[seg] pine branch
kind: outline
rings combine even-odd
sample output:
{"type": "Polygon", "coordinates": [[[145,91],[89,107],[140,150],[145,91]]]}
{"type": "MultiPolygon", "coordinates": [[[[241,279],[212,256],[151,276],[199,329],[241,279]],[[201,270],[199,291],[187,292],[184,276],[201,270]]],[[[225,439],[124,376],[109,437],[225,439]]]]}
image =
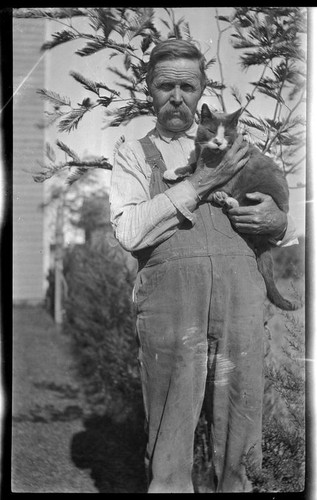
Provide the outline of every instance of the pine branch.
{"type": "MultiPolygon", "coordinates": [[[[284,131],[284,127],[282,126],[280,130],[276,132],[266,145],[263,152],[265,153],[270,150],[271,146],[274,142],[280,133],[284,131]]],[[[286,124],[289,120],[294,112],[297,108],[302,102],[303,97],[304,93],[302,93],[302,94],[295,106],[291,109],[287,117],[286,118],[284,123],[286,124]]]]}
{"type": "Polygon", "coordinates": [[[45,153],[47,157],[50,161],[54,163],[56,160],[56,155],[54,150],[50,145],[48,142],[45,145],[45,153]]]}
{"type": "Polygon", "coordinates": [[[89,79],[74,71],[70,71],[70,75],[87,90],[92,92],[98,95],[99,97],[99,89],[98,84],[89,79]]]}
{"type": "Polygon", "coordinates": [[[106,48],[105,40],[103,39],[99,39],[95,38],[94,40],[87,43],[86,46],[81,49],[78,49],[75,53],[80,56],[83,57],[91,55],[96,53],[97,52],[106,48]]]}
{"type": "Polygon", "coordinates": [[[109,67],[109,69],[110,71],[118,76],[124,80],[128,82],[133,85],[135,82],[135,80],[129,75],[120,70],[116,67],[109,67]]]}
{"type": "Polygon", "coordinates": [[[52,164],[48,165],[44,164],[46,165],[41,165],[42,169],[41,171],[37,173],[32,175],[34,181],[38,183],[41,183],[51,178],[60,172],[60,166],[58,165],[54,165],[52,164]]]}
{"type": "Polygon", "coordinates": [[[205,67],[207,69],[211,66],[215,64],[216,62],[216,58],[214,57],[212,58],[208,61],[206,62],[205,67]]]}
{"type": "Polygon", "coordinates": [[[258,88],[258,92],[268,96],[269,97],[270,97],[277,101],[278,103],[285,104],[285,102],[281,95],[280,91],[277,92],[269,89],[270,88],[264,88],[259,86],[258,88]]]}
{"type": "Polygon", "coordinates": [[[94,8],[89,10],[89,17],[91,24],[92,28],[96,31],[100,29],[102,30],[103,36],[107,40],[112,31],[116,31],[118,24],[120,24],[120,17],[115,14],[111,9],[107,8],[94,8]]]}
{"type": "Polygon", "coordinates": [[[14,8],[13,11],[13,17],[18,18],[43,18],[56,20],[57,19],[61,19],[82,16],[86,16],[86,9],[80,8],[14,8]]]}
{"type": "Polygon", "coordinates": [[[112,111],[107,114],[107,119],[108,121],[105,127],[116,127],[129,122],[133,119],[140,116],[148,115],[152,116],[154,113],[153,107],[151,103],[147,101],[143,101],[135,99],[130,101],[127,105],[116,110],[112,111]],[[112,120],[111,117],[115,117],[112,120]]]}
{"type": "Polygon", "coordinates": [[[71,111],[60,121],[59,126],[59,131],[64,132],[69,132],[73,130],[77,129],[79,123],[87,111],[89,111],[89,108],[82,106],[82,107],[74,109],[71,111]]]}
{"type": "Polygon", "coordinates": [[[57,140],[56,143],[59,148],[72,158],[73,158],[74,161],[80,162],[80,160],[77,154],[65,144],[60,140],[57,140]]]}
{"type": "Polygon", "coordinates": [[[60,107],[61,106],[71,106],[71,103],[69,98],[60,96],[58,93],[44,89],[38,89],[36,92],[44,99],[49,101],[56,106],[60,107]]]}
{"type": "Polygon", "coordinates": [[[267,126],[264,121],[260,118],[256,118],[254,117],[253,119],[241,117],[239,121],[241,123],[249,127],[254,128],[255,128],[263,133],[266,133],[267,129],[267,126]]]}
{"type": "MultiPolygon", "coordinates": [[[[112,166],[105,157],[100,157],[92,160],[87,161],[78,159],[64,162],[58,164],[54,164],[42,165],[42,169],[39,173],[33,174],[33,180],[38,183],[41,183],[51,178],[57,174],[62,173],[66,169],[75,169],[75,172],[68,175],[66,179],[66,183],[73,184],[77,180],[83,176],[90,169],[98,169],[112,170],[112,166]]],[[[68,148],[64,144],[63,147],[68,148]]]]}
{"type": "Polygon", "coordinates": [[[63,31],[52,34],[53,40],[45,42],[41,47],[41,51],[49,50],[66,42],[80,38],[80,36],[72,31],[68,30],[63,30],[63,31]]]}
{"type": "Polygon", "coordinates": [[[114,95],[119,96],[120,96],[120,93],[117,91],[108,87],[106,84],[99,82],[95,84],[99,89],[103,89],[109,92],[114,95]]]}
{"type": "Polygon", "coordinates": [[[132,21],[131,19],[128,25],[129,35],[130,40],[138,36],[145,36],[149,35],[148,31],[152,32],[156,32],[156,30],[152,20],[154,15],[153,10],[146,9],[142,11],[136,15],[132,21]]]}
{"type": "Polygon", "coordinates": [[[217,46],[216,53],[217,58],[219,67],[220,75],[220,81],[222,86],[223,86],[220,91],[219,98],[221,106],[223,111],[226,112],[226,107],[225,105],[223,91],[225,87],[224,83],[224,79],[222,62],[220,56],[220,46],[221,42],[222,32],[220,28],[218,16],[218,10],[216,7],[216,21],[218,32],[217,46]]]}

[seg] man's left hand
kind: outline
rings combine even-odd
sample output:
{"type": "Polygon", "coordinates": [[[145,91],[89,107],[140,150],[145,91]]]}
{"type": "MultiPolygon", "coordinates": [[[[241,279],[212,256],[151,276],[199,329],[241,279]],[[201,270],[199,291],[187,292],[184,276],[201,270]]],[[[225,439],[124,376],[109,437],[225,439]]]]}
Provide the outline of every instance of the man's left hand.
{"type": "Polygon", "coordinates": [[[241,233],[256,234],[265,234],[277,240],[282,239],[285,233],[287,226],[287,215],[282,211],[278,207],[270,195],[257,192],[245,194],[247,198],[255,202],[258,201],[258,203],[254,205],[237,207],[229,209],[227,214],[234,227],[241,233]]]}

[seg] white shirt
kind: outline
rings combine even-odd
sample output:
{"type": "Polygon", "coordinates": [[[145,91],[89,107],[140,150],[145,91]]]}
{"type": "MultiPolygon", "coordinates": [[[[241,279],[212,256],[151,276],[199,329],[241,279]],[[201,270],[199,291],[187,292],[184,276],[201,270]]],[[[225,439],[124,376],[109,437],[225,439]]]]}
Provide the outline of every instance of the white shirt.
{"type": "MultiPolygon", "coordinates": [[[[194,225],[196,216],[194,214],[199,198],[192,184],[186,179],[169,188],[163,193],[157,195],[151,200],[149,188],[152,171],[145,159],[143,148],[138,140],[123,143],[117,153],[112,171],[110,197],[110,217],[114,230],[115,236],[123,248],[131,252],[155,245],[170,237],[176,230],[180,221],[187,217],[194,225]]],[[[164,130],[158,125],[148,134],[161,153],[167,169],[173,169],[184,166],[195,160],[195,149],[194,142],[198,124],[194,123],[190,129],[180,134],[171,133],[164,130]]],[[[287,246],[297,242],[294,223],[288,215],[288,226],[283,239],[277,245],[287,246]]]]}

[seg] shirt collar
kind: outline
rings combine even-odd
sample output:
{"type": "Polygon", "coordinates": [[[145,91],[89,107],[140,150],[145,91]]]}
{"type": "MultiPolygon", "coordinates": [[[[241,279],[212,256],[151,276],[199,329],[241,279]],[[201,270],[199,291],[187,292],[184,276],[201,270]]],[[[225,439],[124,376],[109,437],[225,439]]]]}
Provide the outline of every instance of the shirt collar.
{"type": "Polygon", "coordinates": [[[172,141],[181,137],[195,138],[198,126],[196,122],[194,121],[190,128],[182,132],[177,132],[177,133],[166,130],[162,125],[157,122],[156,126],[156,130],[158,134],[162,140],[168,143],[172,141]]]}

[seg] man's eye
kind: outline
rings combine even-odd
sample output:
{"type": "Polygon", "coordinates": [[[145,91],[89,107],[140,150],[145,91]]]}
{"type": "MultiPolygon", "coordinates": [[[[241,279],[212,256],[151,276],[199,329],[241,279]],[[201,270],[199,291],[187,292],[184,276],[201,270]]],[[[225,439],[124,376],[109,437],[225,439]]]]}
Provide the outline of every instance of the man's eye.
{"type": "Polygon", "coordinates": [[[159,85],[159,89],[164,91],[168,91],[172,89],[172,85],[168,83],[162,83],[159,85]]]}
{"type": "Polygon", "coordinates": [[[187,84],[183,84],[182,87],[181,87],[183,91],[187,92],[191,92],[195,89],[191,86],[193,85],[187,84]]]}

